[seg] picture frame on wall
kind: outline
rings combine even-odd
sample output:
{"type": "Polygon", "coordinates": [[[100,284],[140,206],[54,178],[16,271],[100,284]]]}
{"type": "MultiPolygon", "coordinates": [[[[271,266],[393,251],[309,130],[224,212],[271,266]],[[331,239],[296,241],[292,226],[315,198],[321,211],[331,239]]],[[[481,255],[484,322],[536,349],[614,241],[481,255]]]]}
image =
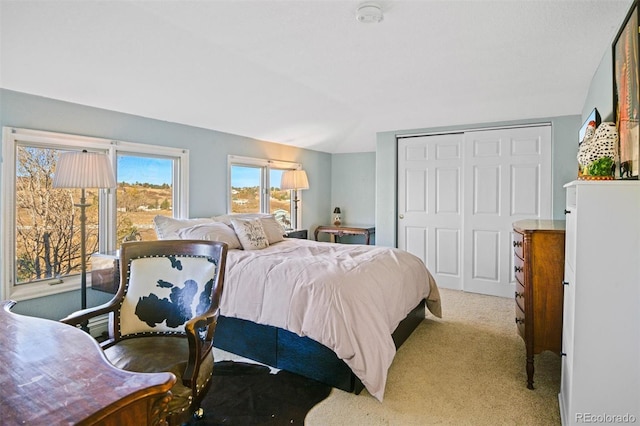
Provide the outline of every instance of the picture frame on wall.
{"type": "Polygon", "coordinates": [[[613,100],[615,121],[619,134],[619,164],[616,179],[638,179],[640,162],[640,89],[638,49],[639,45],[639,37],[638,24],[639,12],[638,0],[635,0],[632,5],[619,31],[614,40],[612,48],[613,60],[613,100]]]}

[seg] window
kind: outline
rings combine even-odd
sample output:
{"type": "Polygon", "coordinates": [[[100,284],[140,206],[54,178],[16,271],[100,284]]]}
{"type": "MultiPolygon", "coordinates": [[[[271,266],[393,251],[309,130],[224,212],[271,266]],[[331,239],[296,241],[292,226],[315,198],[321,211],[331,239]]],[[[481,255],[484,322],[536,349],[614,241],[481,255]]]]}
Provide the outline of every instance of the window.
{"type": "Polygon", "coordinates": [[[122,241],[156,239],[152,219],[157,214],[180,217],[188,217],[188,152],[180,149],[21,129],[4,128],[3,136],[2,191],[2,230],[3,240],[1,250],[2,273],[4,285],[2,297],[20,300],[68,291],[79,287],[81,258],[79,223],[79,210],[73,205],[79,203],[80,189],[52,188],[52,179],[59,154],[65,151],[85,149],[109,154],[119,187],[115,190],[86,189],[87,216],[85,241],[88,265],[90,269],[90,255],[98,251],[107,252],[116,250],[122,241]]]}
{"type": "Polygon", "coordinates": [[[117,155],[117,162],[116,173],[118,184],[116,192],[116,241],[157,240],[153,222],[155,215],[172,216],[174,200],[173,170],[176,159],[168,157],[151,156],[133,153],[119,153],[117,155]]]}
{"type": "Polygon", "coordinates": [[[280,190],[280,185],[282,173],[287,170],[301,169],[301,164],[295,163],[234,156],[229,156],[228,160],[229,168],[229,200],[228,213],[271,213],[287,229],[296,229],[300,219],[292,216],[292,195],[290,190],[280,190]]]}

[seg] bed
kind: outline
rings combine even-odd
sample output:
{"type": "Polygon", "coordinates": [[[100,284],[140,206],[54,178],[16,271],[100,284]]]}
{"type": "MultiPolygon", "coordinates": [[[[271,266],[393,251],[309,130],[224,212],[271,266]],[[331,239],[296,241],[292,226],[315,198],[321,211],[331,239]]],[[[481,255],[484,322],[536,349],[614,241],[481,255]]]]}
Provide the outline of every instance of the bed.
{"type": "MultiPolygon", "coordinates": [[[[434,316],[441,316],[439,294],[435,281],[420,259],[404,251],[386,247],[340,244],[283,238],[274,237],[267,246],[255,250],[240,249],[231,238],[219,322],[214,339],[214,346],[229,352],[314,379],[344,390],[358,393],[364,388],[379,401],[383,399],[387,373],[397,349],[425,317],[427,308],[434,316]]],[[[221,226],[203,223],[175,232],[179,238],[202,238],[224,240],[232,237],[210,231],[221,226]]],[[[226,224],[229,230],[229,220],[219,219],[226,224]]]]}

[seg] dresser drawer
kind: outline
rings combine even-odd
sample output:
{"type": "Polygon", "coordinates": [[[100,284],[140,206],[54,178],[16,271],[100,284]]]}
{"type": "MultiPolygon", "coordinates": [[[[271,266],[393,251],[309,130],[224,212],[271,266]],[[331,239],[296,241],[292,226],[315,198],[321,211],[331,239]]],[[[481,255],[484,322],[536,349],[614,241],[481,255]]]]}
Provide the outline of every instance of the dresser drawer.
{"type": "Polygon", "coordinates": [[[516,256],[514,256],[514,274],[517,281],[519,283],[523,286],[525,286],[526,285],[524,268],[525,268],[524,262],[520,257],[516,256]]]}
{"type": "Polygon", "coordinates": [[[514,253],[519,257],[523,259],[524,257],[524,235],[518,232],[514,232],[513,235],[513,243],[514,253]]]}
{"type": "Polygon", "coordinates": [[[525,336],[525,314],[524,312],[516,302],[515,307],[515,320],[517,327],[518,333],[524,340],[525,336]]]}
{"type": "Polygon", "coordinates": [[[525,312],[525,291],[524,287],[521,283],[517,282],[516,281],[515,296],[515,300],[516,304],[522,312],[525,312]]]}

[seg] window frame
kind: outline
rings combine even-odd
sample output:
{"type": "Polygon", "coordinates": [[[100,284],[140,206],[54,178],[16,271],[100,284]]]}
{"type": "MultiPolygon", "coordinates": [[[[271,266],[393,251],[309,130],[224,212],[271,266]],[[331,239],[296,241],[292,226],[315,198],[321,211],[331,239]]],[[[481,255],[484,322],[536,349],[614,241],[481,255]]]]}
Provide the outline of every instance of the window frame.
{"type": "MultiPolygon", "coordinates": [[[[18,146],[23,146],[56,149],[87,149],[106,153],[109,157],[117,180],[117,153],[173,158],[173,194],[174,200],[173,217],[188,217],[189,195],[188,187],[189,165],[189,151],[184,149],[60,133],[10,127],[3,127],[2,132],[1,195],[3,214],[0,223],[0,233],[2,240],[0,247],[1,276],[2,282],[0,288],[1,298],[19,301],[76,290],[80,288],[80,274],[72,274],[61,279],[54,278],[19,284],[15,283],[16,269],[16,155],[18,146]]],[[[115,189],[101,189],[99,193],[99,252],[109,252],[117,249],[116,232],[116,210],[115,189]]],[[[88,270],[87,280],[90,284],[91,275],[88,270]]]]}
{"type": "MultiPolygon", "coordinates": [[[[286,170],[301,170],[302,166],[300,163],[285,161],[264,159],[233,155],[228,155],[227,178],[227,214],[232,214],[232,187],[231,178],[232,166],[240,166],[261,168],[261,183],[261,194],[260,213],[270,214],[270,190],[271,186],[270,177],[270,173],[271,169],[286,170]]],[[[291,225],[294,230],[299,228],[298,224],[301,224],[302,210],[302,203],[298,203],[297,216],[294,204],[295,195],[291,189],[290,202],[290,210],[293,221],[291,225]]],[[[299,191],[297,191],[298,201],[303,200],[299,191]]]]}

